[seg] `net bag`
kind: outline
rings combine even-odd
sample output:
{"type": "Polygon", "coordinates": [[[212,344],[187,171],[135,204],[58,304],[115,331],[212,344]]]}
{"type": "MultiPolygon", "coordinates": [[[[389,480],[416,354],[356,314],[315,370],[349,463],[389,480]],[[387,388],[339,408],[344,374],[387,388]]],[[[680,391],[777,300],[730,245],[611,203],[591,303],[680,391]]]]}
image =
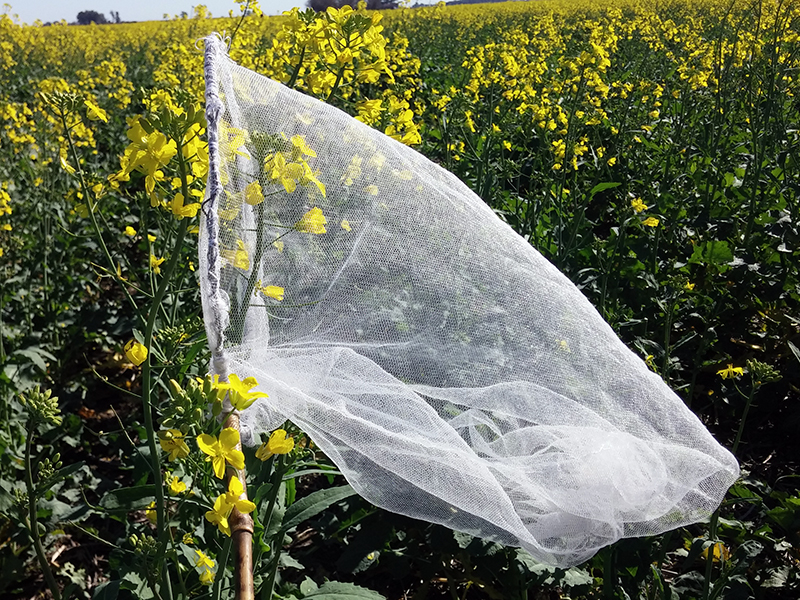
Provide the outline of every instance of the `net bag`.
{"type": "Polygon", "coordinates": [[[664,382],[620,341],[580,291],[453,175],[412,150],[338,110],[233,63],[218,36],[206,38],[206,90],[210,167],[201,225],[200,254],[203,309],[215,374],[256,378],[264,397],[240,414],[244,441],[250,444],[288,419],[308,433],[364,498],[385,509],[528,550],[538,561],[559,566],[576,565],[619,538],[655,534],[709,517],[738,475],[738,464],[664,382]]]}

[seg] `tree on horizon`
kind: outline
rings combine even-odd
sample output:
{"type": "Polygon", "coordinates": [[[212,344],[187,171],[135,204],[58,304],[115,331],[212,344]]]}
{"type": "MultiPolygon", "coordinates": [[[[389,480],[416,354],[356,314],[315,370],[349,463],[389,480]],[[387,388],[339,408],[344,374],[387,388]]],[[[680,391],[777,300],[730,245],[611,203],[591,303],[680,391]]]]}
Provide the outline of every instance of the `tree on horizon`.
{"type": "Polygon", "coordinates": [[[82,11],[78,13],[77,18],[77,23],[80,25],[87,25],[93,23],[100,24],[104,24],[108,23],[107,19],[103,14],[93,10],[87,11],[82,11]]]}

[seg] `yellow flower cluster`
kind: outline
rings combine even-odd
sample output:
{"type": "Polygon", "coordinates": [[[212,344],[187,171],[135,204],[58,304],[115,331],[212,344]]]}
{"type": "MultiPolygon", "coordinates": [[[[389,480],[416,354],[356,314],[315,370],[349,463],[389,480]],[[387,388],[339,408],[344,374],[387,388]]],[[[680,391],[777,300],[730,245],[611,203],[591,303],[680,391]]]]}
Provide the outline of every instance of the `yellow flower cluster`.
{"type": "Polygon", "coordinates": [[[244,469],[244,455],[238,448],[240,440],[240,434],[235,428],[224,428],[220,434],[219,438],[204,433],[198,436],[197,440],[198,446],[202,452],[208,455],[206,460],[212,463],[215,475],[220,479],[224,476],[226,463],[239,470],[244,469]]]}
{"type": "Polygon", "coordinates": [[[234,409],[241,411],[248,408],[259,398],[265,398],[269,396],[265,393],[256,391],[250,391],[259,384],[254,377],[248,377],[241,381],[236,374],[230,374],[228,382],[220,382],[218,375],[214,377],[213,387],[218,390],[228,393],[229,400],[234,409]]]}
{"type": "Polygon", "coordinates": [[[244,497],[245,493],[245,487],[235,474],[230,479],[227,492],[219,495],[215,501],[212,510],[206,512],[206,517],[212,524],[217,525],[220,531],[229,537],[231,533],[228,518],[235,507],[241,514],[247,514],[253,511],[256,507],[254,503],[244,497]]]}
{"type": "Polygon", "coordinates": [[[162,167],[166,166],[177,153],[177,146],[174,140],[168,139],[164,133],[155,130],[147,131],[141,123],[141,118],[137,116],[128,120],[129,127],[127,136],[131,143],[127,147],[121,161],[121,170],[114,178],[114,182],[129,181],[131,171],[139,170],[145,173],[145,188],[151,198],[151,204],[158,205],[154,192],[156,183],[165,179],[162,167]]]}
{"type": "Polygon", "coordinates": [[[294,440],[290,437],[288,437],[286,431],[282,429],[273,431],[266,443],[263,443],[256,452],[256,458],[263,461],[267,460],[272,456],[278,454],[287,454],[293,450],[294,446],[294,440]]]}
{"type": "MultiPolygon", "coordinates": [[[[0,237],[6,232],[10,232],[13,228],[11,224],[2,218],[12,214],[11,199],[7,189],[7,183],[4,182],[0,188],[0,237]]],[[[4,256],[4,251],[3,246],[0,245],[0,257],[4,256]]]]}
{"type": "MultiPolygon", "coordinates": [[[[313,171],[306,161],[306,157],[316,157],[317,153],[308,146],[302,135],[295,135],[291,139],[287,149],[268,154],[264,162],[265,173],[270,182],[281,184],[287,193],[294,192],[298,184],[304,187],[314,184],[321,195],[325,198],[326,192],[325,186],[317,178],[319,173],[313,171]]],[[[247,201],[252,204],[258,203],[247,201]]]]}
{"type": "Polygon", "coordinates": [[[195,565],[200,571],[200,582],[205,585],[209,585],[213,584],[215,573],[215,561],[211,559],[203,552],[199,550],[195,550],[196,556],[195,561],[195,565]]]}
{"type": "Polygon", "coordinates": [[[328,8],[326,12],[316,14],[312,11],[300,12],[297,7],[287,13],[288,19],[274,38],[264,57],[265,74],[306,90],[319,97],[328,98],[334,90],[341,87],[344,96],[349,97],[353,92],[353,87],[360,83],[376,83],[384,74],[392,82],[393,76],[386,59],[386,38],[382,35],[381,14],[377,12],[368,13],[362,6],[356,10],[349,6],[345,6],[340,9],[328,8]]]}

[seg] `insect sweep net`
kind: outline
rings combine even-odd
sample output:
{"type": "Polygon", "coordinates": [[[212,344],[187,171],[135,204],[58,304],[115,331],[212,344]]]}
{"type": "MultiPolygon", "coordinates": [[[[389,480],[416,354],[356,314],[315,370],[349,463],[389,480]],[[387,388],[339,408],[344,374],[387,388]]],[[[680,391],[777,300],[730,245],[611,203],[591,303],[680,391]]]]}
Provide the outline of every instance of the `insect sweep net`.
{"type": "Polygon", "coordinates": [[[258,378],[259,390],[269,394],[241,413],[243,441],[250,444],[288,419],[308,433],[364,498],[385,509],[528,550],[537,560],[562,567],[577,564],[622,537],[652,535],[709,517],[738,475],[738,464],[664,382],[620,341],[580,291],[453,175],[412,150],[338,110],[233,63],[218,36],[206,38],[206,91],[210,168],[202,218],[200,251],[202,298],[214,373],[258,378]]]}

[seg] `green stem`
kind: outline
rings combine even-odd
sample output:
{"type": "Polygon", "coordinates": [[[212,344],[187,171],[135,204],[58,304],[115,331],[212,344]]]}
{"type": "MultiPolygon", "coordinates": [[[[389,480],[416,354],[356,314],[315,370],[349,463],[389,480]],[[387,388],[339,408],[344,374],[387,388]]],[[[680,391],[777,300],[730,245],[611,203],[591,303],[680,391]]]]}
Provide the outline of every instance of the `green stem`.
{"type": "MultiPolygon", "coordinates": [[[[256,234],[256,250],[252,264],[252,270],[249,277],[238,316],[235,322],[236,326],[231,335],[231,342],[236,343],[241,342],[246,315],[250,307],[250,302],[260,270],[260,266],[265,250],[265,244],[263,243],[264,231],[262,227],[259,227],[256,234]]],[[[262,222],[264,214],[264,206],[262,202],[256,207],[258,222],[262,222]]]]}
{"type": "Polygon", "coordinates": [[[129,292],[126,284],[118,275],[116,266],[112,258],[104,239],[95,214],[95,206],[89,189],[85,182],[83,170],[80,164],[78,155],[71,136],[70,129],[67,123],[66,116],[62,111],[58,111],[66,132],[68,144],[75,163],[80,185],[85,198],[89,217],[96,236],[107,263],[109,271],[125,295],[138,317],[139,314],[138,306],[129,292]]]}
{"type": "Polygon", "coordinates": [[[329,104],[338,88],[344,73],[345,69],[345,65],[342,65],[337,73],[337,77],[330,93],[325,102],[329,104]]]}
{"type": "Polygon", "coordinates": [[[272,487],[269,492],[268,502],[268,506],[266,514],[266,521],[264,524],[265,531],[268,531],[271,523],[273,511],[277,500],[277,497],[285,470],[282,458],[280,455],[275,462],[275,471],[273,475],[272,487]]]}
{"type": "Polygon", "coordinates": [[[703,586],[703,592],[702,597],[704,600],[708,600],[711,587],[711,576],[713,571],[714,549],[717,542],[717,527],[720,509],[718,508],[712,515],[709,527],[709,532],[708,539],[711,543],[707,550],[706,565],[703,586]]]}
{"type": "Polygon", "coordinates": [[[664,352],[662,364],[662,371],[661,376],[669,386],[670,380],[670,355],[671,331],[674,318],[674,313],[677,308],[677,299],[670,299],[669,310],[665,311],[664,342],[664,352]]]}
{"type": "Polygon", "coordinates": [[[243,22],[250,4],[250,0],[248,0],[243,10],[240,18],[234,31],[231,36],[230,42],[228,46],[228,52],[232,48],[235,38],[243,22]]]}
{"type": "MultiPolygon", "coordinates": [[[[163,559],[169,539],[165,515],[165,504],[160,454],[156,441],[155,427],[153,421],[151,395],[153,387],[151,361],[155,321],[170,283],[172,275],[181,257],[180,251],[189,223],[189,219],[182,219],[170,257],[150,307],[143,340],[148,352],[147,358],[142,366],[142,397],[144,417],[155,487],[158,537],[159,541],[159,558],[163,559]]],[[[181,152],[178,153],[184,197],[188,197],[185,166],[181,152]]],[[[165,566],[163,570],[168,599],[172,597],[169,571],[165,566]]]]}
{"type": "Polygon", "coordinates": [[[298,64],[297,64],[289,81],[286,85],[291,89],[294,89],[299,73],[303,63],[306,50],[305,44],[301,49],[298,64]]]}
{"type": "Polygon", "coordinates": [[[212,597],[213,600],[220,600],[221,595],[222,583],[223,577],[224,579],[225,567],[229,557],[232,544],[232,537],[228,537],[223,546],[221,554],[218,557],[218,566],[216,575],[213,586],[212,597]]]}
{"type": "MultiPolygon", "coordinates": [[[[268,504],[266,520],[264,524],[264,530],[268,531],[271,524],[274,509],[281,486],[283,476],[287,470],[283,455],[280,455],[275,462],[275,470],[271,488],[269,492],[268,504]]],[[[269,541],[272,554],[270,565],[270,571],[268,580],[262,589],[262,598],[272,599],[273,595],[275,581],[280,560],[282,541],[282,534],[278,531],[275,538],[269,541]],[[277,539],[279,535],[281,539],[277,539]]]]}
{"type": "Polygon", "coordinates": [[[274,557],[270,566],[270,570],[269,577],[265,585],[262,589],[261,595],[262,599],[271,600],[274,593],[274,586],[277,574],[279,564],[280,550],[274,555],[274,557]]]}
{"type": "MultiPolygon", "coordinates": [[[[3,298],[0,296],[0,365],[5,363],[6,356],[3,339],[4,337],[4,328],[3,324],[2,317],[4,306],[3,298]]],[[[4,276],[4,282],[6,279],[4,276]]]]}
{"type": "Polygon", "coordinates": [[[163,600],[159,592],[153,572],[150,564],[147,561],[144,566],[144,570],[146,574],[146,578],[149,586],[153,593],[154,597],[158,600],[163,600]]]}
{"type": "Polygon", "coordinates": [[[603,585],[602,594],[603,598],[610,599],[615,597],[616,580],[615,551],[614,547],[609,547],[604,550],[603,565],[603,585]]]}
{"type": "Polygon", "coordinates": [[[650,600],[654,600],[656,592],[656,583],[660,588],[663,598],[665,589],[662,568],[674,530],[669,530],[661,539],[661,545],[656,562],[652,566],[654,570],[653,572],[656,581],[650,591],[649,596],[650,600]]]}
{"type": "Polygon", "coordinates": [[[28,430],[29,434],[27,438],[25,452],[25,479],[28,497],[28,527],[34,546],[38,560],[48,586],[55,600],[61,600],[61,596],[59,588],[48,562],[40,538],[38,528],[37,506],[38,500],[33,480],[32,466],[31,461],[31,454],[34,436],[34,429],[35,425],[30,421],[28,423],[28,430]]]}
{"type": "Polygon", "coordinates": [[[737,451],[751,404],[758,386],[753,385],[748,396],[745,407],[731,452],[735,455],[737,451]]]}

